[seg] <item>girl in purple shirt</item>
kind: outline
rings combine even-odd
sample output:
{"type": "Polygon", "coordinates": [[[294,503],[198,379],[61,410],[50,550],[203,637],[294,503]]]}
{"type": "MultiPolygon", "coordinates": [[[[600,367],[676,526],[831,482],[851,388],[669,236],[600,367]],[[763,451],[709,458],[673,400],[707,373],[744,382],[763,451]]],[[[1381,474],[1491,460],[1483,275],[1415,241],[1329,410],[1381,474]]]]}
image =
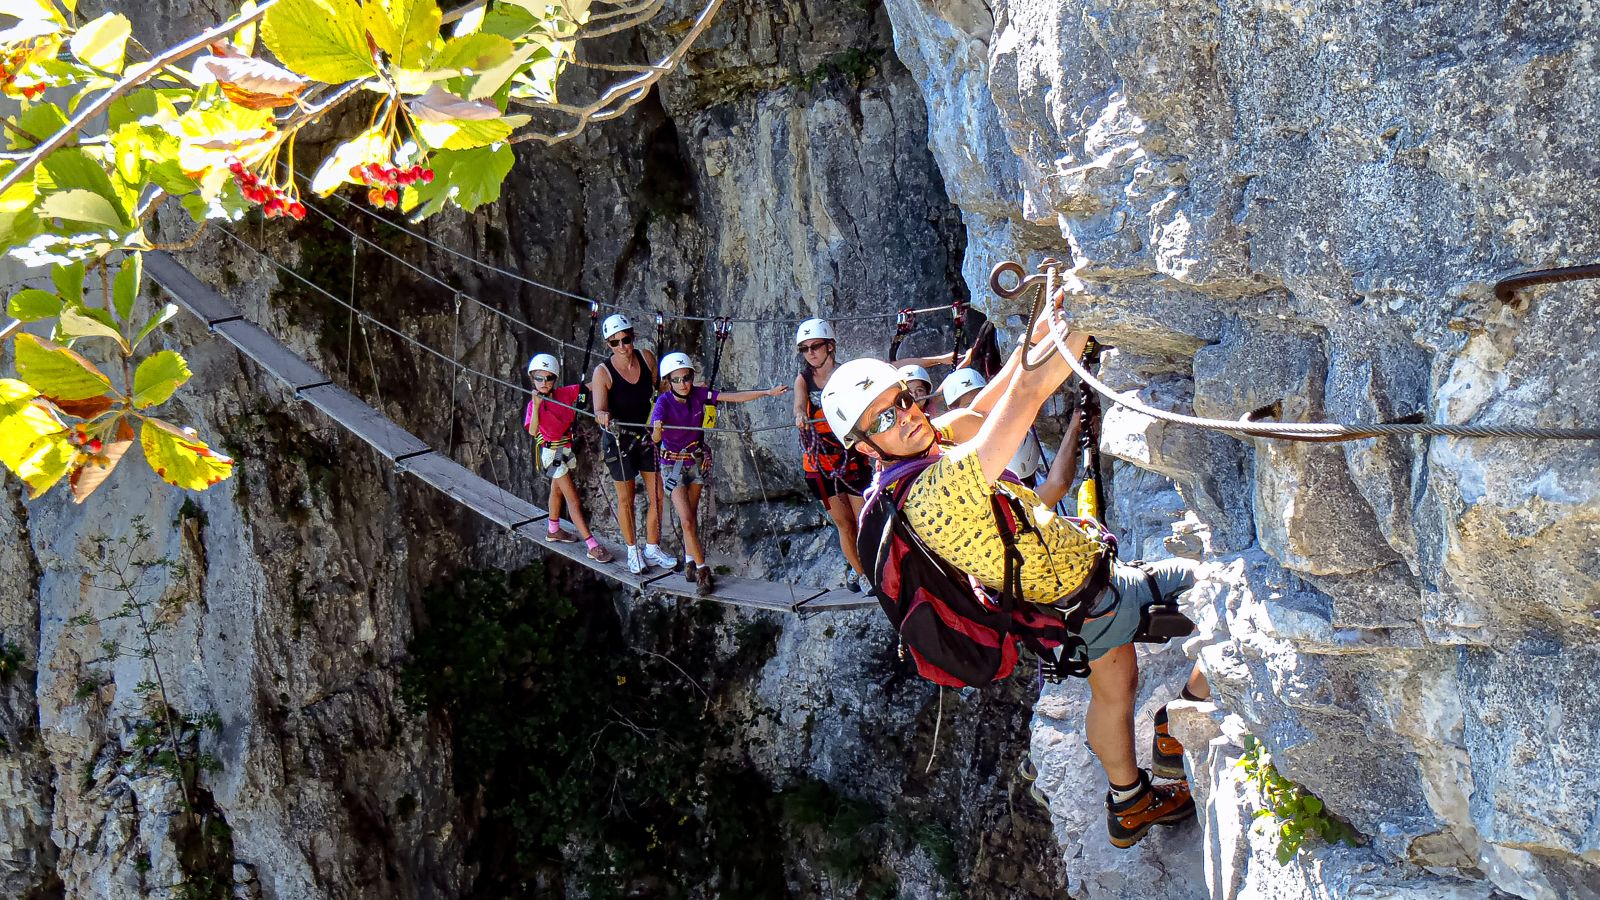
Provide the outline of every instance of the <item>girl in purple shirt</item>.
{"type": "Polygon", "coordinates": [[[707,412],[719,402],[742,403],[766,396],[780,396],[789,390],[788,385],[779,385],[767,390],[731,392],[718,392],[692,382],[696,369],[692,360],[684,353],[670,353],[661,360],[660,376],[669,383],[670,390],[660,393],[649,418],[664,490],[669,494],[682,525],[687,562],[685,568],[686,580],[697,585],[697,594],[706,595],[713,589],[713,581],[697,531],[697,511],[703,485],[704,471],[710,461],[705,453],[700,428],[709,426],[707,412]]]}

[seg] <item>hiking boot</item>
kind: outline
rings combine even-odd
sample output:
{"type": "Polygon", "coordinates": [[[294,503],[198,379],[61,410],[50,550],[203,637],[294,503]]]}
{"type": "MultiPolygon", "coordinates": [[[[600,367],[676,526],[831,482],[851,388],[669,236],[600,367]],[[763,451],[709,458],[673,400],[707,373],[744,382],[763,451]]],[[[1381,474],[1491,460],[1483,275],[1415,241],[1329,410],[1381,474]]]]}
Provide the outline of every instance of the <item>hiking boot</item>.
{"type": "Polygon", "coordinates": [[[1153,777],[1171,779],[1187,779],[1184,763],[1182,743],[1170,735],[1167,708],[1164,704],[1156,713],[1154,719],[1155,726],[1153,739],[1151,773],[1153,777]]]}
{"type": "Polygon", "coordinates": [[[547,532],[547,541],[553,543],[575,543],[579,540],[577,536],[563,529],[559,529],[554,532],[547,532]]]}
{"type": "Polygon", "coordinates": [[[628,549],[628,554],[627,565],[630,572],[636,575],[643,573],[646,567],[641,547],[630,545],[628,549]]]}
{"type": "Polygon", "coordinates": [[[696,591],[698,595],[703,596],[709,595],[714,590],[714,581],[710,567],[706,566],[700,566],[697,571],[696,578],[696,591]]]}
{"type": "Polygon", "coordinates": [[[1143,788],[1141,792],[1123,803],[1113,803],[1109,791],[1106,800],[1108,833],[1112,845],[1121,848],[1128,848],[1138,843],[1155,824],[1176,824],[1195,817],[1195,807],[1187,782],[1179,782],[1151,785],[1148,774],[1141,770],[1140,777],[1143,788]]]}
{"type": "Polygon", "coordinates": [[[1049,809],[1049,800],[1042,792],[1037,784],[1030,784],[1028,788],[1028,796],[1047,810],[1049,809]]]}
{"type": "Polygon", "coordinates": [[[849,591],[857,593],[861,592],[860,578],[859,574],[852,568],[847,568],[845,586],[849,591]]]}
{"type": "Polygon", "coordinates": [[[613,562],[614,558],[610,552],[602,545],[597,545],[589,549],[587,554],[590,559],[600,563],[605,564],[613,562]]]}
{"type": "Polygon", "coordinates": [[[661,567],[671,571],[677,571],[679,564],[677,558],[666,554],[658,548],[647,546],[642,553],[647,563],[661,567]]]}

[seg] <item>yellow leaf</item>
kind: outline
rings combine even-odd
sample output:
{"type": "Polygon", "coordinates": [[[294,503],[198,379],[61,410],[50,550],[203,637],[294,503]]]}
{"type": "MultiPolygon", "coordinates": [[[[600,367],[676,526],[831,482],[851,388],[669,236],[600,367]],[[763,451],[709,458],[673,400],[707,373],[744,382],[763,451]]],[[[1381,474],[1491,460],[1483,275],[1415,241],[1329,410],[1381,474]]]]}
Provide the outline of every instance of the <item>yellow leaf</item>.
{"type": "Polygon", "coordinates": [[[0,0],[0,15],[12,16],[24,20],[45,20],[54,21],[59,23],[63,21],[61,15],[48,0],[0,0]]]}
{"type": "Polygon", "coordinates": [[[78,60],[93,68],[119,73],[123,70],[126,43],[131,33],[131,25],[127,17],[119,13],[107,13],[78,29],[69,42],[70,49],[78,60]]]}
{"type": "Polygon", "coordinates": [[[45,396],[71,400],[85,399],[103,394],[111,389],[110,379],[84,357],[66,348],[24,332],[17,335],[14,342],[15,362],[18,372],[34,390],[45,396]]]}
{"type": "Polygon", "coordinates": [[[25,383],[12,379],[0,379],[0,461],[21,477],[26,477],[22,469],[54,443],[58,436],[64,442],[67,429],[63,422],[38,402],[38,393],[25,383]]]}
{"type": "Polygon", "coordinates": [[[376,74],[366,37],[367,29],[363,9],[353,0],[280,0],[267,13],[262,24],[262,40],[287,68],[314,81],[340,83],[376,74]]]}
{"type": "Polygon", "coordinates": [[[399,66],[405,68],[417,68],[432,55],[433,49],[438,42],[442,16],[435,0],[389,0],[385,3],[375,0],[369,0],[364,12],[365,23],[374,41],[399,66]]]}
{"type": "Polygon", "coordinates": [[[520,47],[505,61],[483,72],[472,85],[467,95],[468,100],[481,100],[495,95],[500,89],[516,72],[516,70],[542,46],[531,42],[520,47]]]}
{"type": "Polygon", "coordinates": [[[99,225],[120,229],[125,225],[116,207],[104,197],[87,189],[75,189],[51,194],[38,205],[37,213],[46,218],[54,218],[99,225]]]}
{"type": "Polygon", "coordinates": [[[231,476],[234,464],[232,459],[214,451],[187,431],[157,419],[144,418],[141,430],[141,443],[149,463],[163,481],[185,489],[202,490],[231,476]]]}
{"type": "Polygon", "coordinates": [[[117,329],[98,320],[79,313],[69,306],[61,314],[59,324],[62,332],[75,338],[82,337],[104,337],[116,340],[125,350],[128,346],[125,339],[117,329]]]}
{"type": "Polygon", "coordinates": [[[77,453],[66,437],[67,431],[45,437],[37,450],[16,469],[17,473],[30,487],[30,499],[39,497],[65,475],[77,453]]]}

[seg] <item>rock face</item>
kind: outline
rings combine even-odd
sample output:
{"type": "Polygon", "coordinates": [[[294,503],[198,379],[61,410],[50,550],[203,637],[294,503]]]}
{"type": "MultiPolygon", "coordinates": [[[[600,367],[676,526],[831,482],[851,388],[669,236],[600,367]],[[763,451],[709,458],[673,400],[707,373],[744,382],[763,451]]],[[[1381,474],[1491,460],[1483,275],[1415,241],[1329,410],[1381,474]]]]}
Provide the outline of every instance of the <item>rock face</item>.
{"type": "MultiPolygon", "coordinates": [[[[1074,321],[1120,349],[1115,382],[1155,405],[1229,418],[1280,400],[1284,420],[1378,421],[1420,412],[1427,421],[1575,426],[1596,421],[1594,288],[1580,284],[1529,291],[1515,308],[1494,301],[1489,283],[1516,270],[1591,261],[1593,237],[1573,224],[1597,208],[1600,158],[1583,135],[1595,84],[1588,19],[1549,8],[1181,2],[1010,0],[993,5],[993,24],[958,4],[889,0],[898,50],[929,100],[930,145],[970,229],[965,273],[975,298],[999,320],[1023,311],[984,292],[989,266],[1001,259],[1070,258],[1088,290],[1070,301],[1074,321]]],[[[1592,896],[1600,875],[1592,746],[1595,613],[1600,604],[1600,560],[1592,552],[1600,506],[1593,444],[1394,438],[1328,446],[1231,441],[1116,411],[1105,420],[1104,449],[1171,480],[1206,535],[1213,576],[1191,599],[1206,634],[1187,648],[1207,669],[1231,726],[1265,740],[1282,772],[1311,789],[1368,838],[1362,851],[1316,850],[1281,870],[1242,829],[1251,799],[1226,773],[1227,749],[1198,748],[1196,783],[1209,779],[1206,881],[1089,876],[1087,896],[1350,895],[1359,884],[1386,896],[1480,896],[1488,888],[1527,898],[1592,896]]],[[[1095,842],[1097,791],[1051,802],[1070,859],[1095,842]]],[[[1035,751],[1079,727],[1077,710],[1042,699],[1035,720],[1035,751]]],[[[1046,755],[1058,781],[1103,779],[1079,743],[1046,755]]],[[[1159,501],[1164,486],[1118,472],[1115,515],[1159,501]]]]}

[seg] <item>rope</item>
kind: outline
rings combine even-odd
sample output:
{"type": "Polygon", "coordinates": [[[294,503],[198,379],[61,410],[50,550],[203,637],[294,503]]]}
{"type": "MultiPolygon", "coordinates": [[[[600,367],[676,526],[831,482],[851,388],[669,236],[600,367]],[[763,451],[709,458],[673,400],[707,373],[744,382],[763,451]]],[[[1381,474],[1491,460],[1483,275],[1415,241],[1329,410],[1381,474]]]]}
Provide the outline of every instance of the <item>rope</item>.
{"type": "Polygon", "coordinates": [[[1583,265],[1548,269],[1523,273],[1500,280],[1494,285],[1494,292],[1497,299],[1508,305],[1515,305],[1517,301],[1516,295],[1519,290],[1532,286],[1600,278],[1600,264],[1583,265]]]}
{"type": "MultiPolygon", "coordinates": [[[[369,322],[398,338],[419,348],[459,368],[461,372],[469,373],[530,397],[534,392],[531,388],[505,381],[497,377],[452,360],[450,356],[383,322],[360,310],[354,305],[328,291],[249,243],[229,229],[223,229],[222,233],[241,246],[251,251],[282,272],[287,274],[318,293],[350,311],[363,322],[369,322]]],[[[741,429],[688,426],[673,426],[678,429],[736,434],[741,433],[741,429]]],[[[572,410],[581,415],[594,419],[595,413],[548,398],[544,402],[572,410]]],[[[793,428],[792,424],[780,424],[750,429],[757,432],[773,431],[793,428]]],[[[617,425],[642,430],[647,429],[647,424],[616,421],[617,425]]]]}
{"type": "Polygon", "coordinates": [[[1545,440],[1600,440],[1600,428],[1548,428],[1524,426],[1471,426],[1440,424],[1410,424],[1388,423],[1357,425],[1334,423],[1283,423],[1261,424],[1243,420],[1212,419],[1172,412],[1147,405],[1131,394],[1118,393],[1096,378],[1066,347],[1064,339],[1067,330],[1062,318],[1051,322],[1050,337],[1057,352],[1061,353],[1075,374],[1098,393],[1122,406],[1161,421],[1238,435],[1304,442],[1343,442],[1383,436],[1415,435],[1432,437],[1475,438],[1507,438],[1545,440]]]}
{"type": "MultiPolygon", "coordinates": [[[[761,492],[764,508],[770,508],[770,503],[764,483],[764,478],[758,458],[755,451],[755,441],[752,430],[747,428],[743,434],[745,446],[752,458],[752,467],[756,472],[759,488],[761,492]]],[[[781,549],[781,543],[778,539],[772,516],[763,516],[771,537],[774,543],[774,549],[779,551],[781,559],[784,555],[781,549]]],[[[795,598],[794,583],[792,579],[782,582],[787,585],[790,596],[790,606],[793,611],[798,604],[795,598]]]]}
{"type": "MultiPolygon", "coordinates": [[[[557,295],[608,309],[648,316],[656,311],[600,301],[535,280],[456,250],[378,214],[364,205],[336,193],[332,196],[347,206],[435,248],[486,270],[557,295]]],[[[811,316],[774,319],[746,318],[729,318],[725,321],[740,324],[795,324],[811,316]]],[[[875,313],[831,318],[833,322],[866,321],[893,318],[898,313],[875,313]]],[[[675,320],[699,322],[717,322],[720,317],[673,314],[666,317],[675,320]]],[[[930,313],[952,309],[953,303],[914,310],[915,313],[930,313]]],[[[310,178],[297,170],[293,173],[309,184],[310,178]]],[[[305,204],[311,209],[316,210],[316,206],[305,204]]],[[[533,330],[533,326],[520,323],[533,330]]]]}

